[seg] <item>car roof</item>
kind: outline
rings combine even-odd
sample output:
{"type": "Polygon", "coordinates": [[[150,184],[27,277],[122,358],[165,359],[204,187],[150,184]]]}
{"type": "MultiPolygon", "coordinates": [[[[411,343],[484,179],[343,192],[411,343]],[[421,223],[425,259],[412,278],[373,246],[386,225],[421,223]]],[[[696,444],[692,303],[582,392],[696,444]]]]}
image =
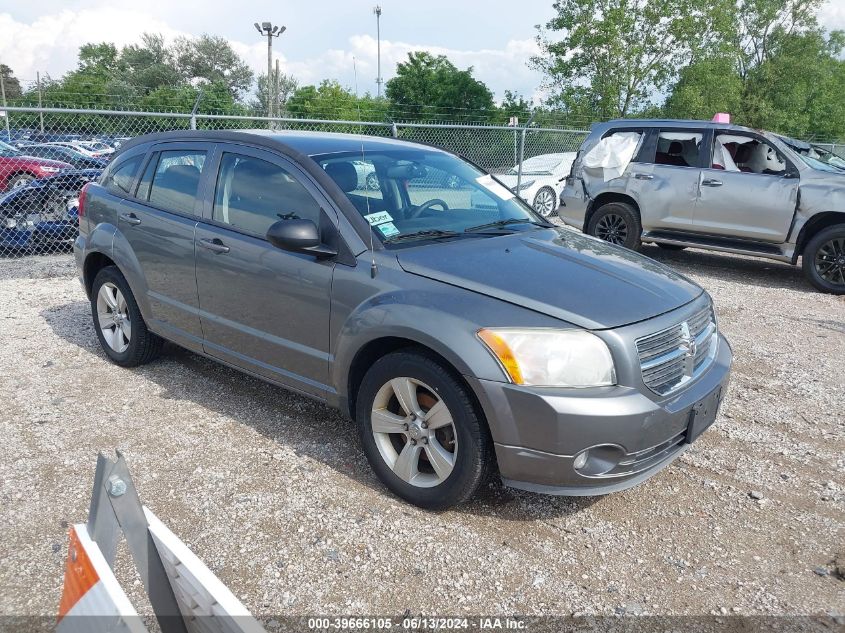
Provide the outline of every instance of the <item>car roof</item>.
{"type": "Polygon", "coordinates": [[[641,128],[646,127],[687,128],[691,127],[700,128],[711,128],[721,130],[752,132],[761,132],[744,126],[716,122],[707,120],[683,119],[615,119],[606,122],[598,123],[593,126],[593,131],[603,131],[615,128],[641,128]]]}
{"type": "Polygon", "coordinates": [[[252,142],[260,145],[282,147],[300,155],[313,156],[334,153],[361,152],[376,152],[410,148],[413,147],[446,153],[441,150],[427,145],[386,137],[370,136],[362,134],[284,130],[280,131],[257,129],[247,130],[190,130],[156,133],[134,138],[120,147],[121,152],[143,143],[185,140],[196,141],[221,141],[252,142]]]}

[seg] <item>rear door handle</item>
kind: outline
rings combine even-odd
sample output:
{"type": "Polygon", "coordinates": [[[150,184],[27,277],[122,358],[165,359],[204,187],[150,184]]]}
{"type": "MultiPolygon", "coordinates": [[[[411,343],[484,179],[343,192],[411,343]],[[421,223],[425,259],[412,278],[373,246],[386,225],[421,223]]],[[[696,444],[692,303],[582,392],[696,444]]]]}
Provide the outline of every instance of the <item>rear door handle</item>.
{"type": "Polygon", "coordinates": [[[633,176],[637,179],[644,180],[653,180],[654,177],[653,174],[639,173],[637,173],[633,176]]]}
{"type": "Polygon", "coordinates": [[[704,179],[701,184],[704,186],[713,187],[717,187],[722,186],[723,182],[717,179],[704,179]]]}
{"type": "Polygon", "coordinates": [[[122,220],[128,224],[134,226],[141,224],[141,220],[133,213],[122,213],[119,217],[120,220],[122,220]]]}
{"type": "Polygon", "coordinates": [[[201,239],[198,244],[202,247],[218,254],[222,254],[230,252],[230,247],[226,246],[218,237],[213,239],[201,239]]]}

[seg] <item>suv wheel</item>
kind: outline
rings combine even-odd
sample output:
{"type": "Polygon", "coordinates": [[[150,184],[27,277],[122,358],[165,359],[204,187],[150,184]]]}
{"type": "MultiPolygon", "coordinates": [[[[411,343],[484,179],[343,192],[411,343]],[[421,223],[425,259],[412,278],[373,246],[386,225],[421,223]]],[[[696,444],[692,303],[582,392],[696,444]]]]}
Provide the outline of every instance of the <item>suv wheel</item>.
{"type": "Polygon", "coordinates": [[[823,292],[835,294],[845,294],[845,225],[841,224],[826,228],[815,235],[807,244],[803,252],[803,272],[812,285],[823,292]]]}
{"type": "Polygon", "coordinates": [[[535,211],[545,218],[551,216],[557,206],[555,193],[553,189],[549,187],[543,187],[536,194],[532,205],[535,211]]]}
{"type": "Polygon", "coordinates": [[[611,202],[603,205],[593,213],[588,224],[587,233],[600,239],[634,250],[640,250],[642,230],[638,214],[632,205],[622,202],[611,202]]]}
{"type": "Polygon", "coordinates": [[[92,315],[97,336],[104,351],[111,361],[121,366],[132,367],[150,362],[159,355],[164,341],[148,330],[132,293],[124,277],[114,265],[101,269],[96,276],[92,287],[91,300],[92,315]]]}
{"type": "Polygon", "coordinates": [[[392,353],[378,360],[365,375],[357,396],[356,419],[363,448],[371,466],[383,483],[394,493],[409,502],[426,509],[442,510],[468,500],[488,478],[493,466],[492,444],[486,427],[465,387],[437,361],[423,354],[405,351],[392,353]]]}

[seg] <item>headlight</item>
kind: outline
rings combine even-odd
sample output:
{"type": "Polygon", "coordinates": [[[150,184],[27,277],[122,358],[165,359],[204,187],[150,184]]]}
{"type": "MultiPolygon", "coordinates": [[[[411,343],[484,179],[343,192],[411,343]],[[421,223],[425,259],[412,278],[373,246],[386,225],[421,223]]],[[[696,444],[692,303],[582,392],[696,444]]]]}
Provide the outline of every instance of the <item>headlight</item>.
{"type": "Polygon", "coordinates": [[[5,221],[5,227],[10,229],[18,227],[17,226],[17,220],[13,218],[6,218],[5,221]]]}
{"type": "Polygon", "coordinates": [[[43,172],[48,173],[53,173],[58,172],[62,169],[56,167],[44,166],[43,166],[39,169],[43,172]]]}
{"type": "Polygon", "coordinates": [[[478,331],[478,336],[500,363],[513,383],[521,385],[575,387],[607,386],[615,384],[616,380],[614,364],[608,347],[600,338],[589,332],[577,330],[486,328],[478,331]]]}

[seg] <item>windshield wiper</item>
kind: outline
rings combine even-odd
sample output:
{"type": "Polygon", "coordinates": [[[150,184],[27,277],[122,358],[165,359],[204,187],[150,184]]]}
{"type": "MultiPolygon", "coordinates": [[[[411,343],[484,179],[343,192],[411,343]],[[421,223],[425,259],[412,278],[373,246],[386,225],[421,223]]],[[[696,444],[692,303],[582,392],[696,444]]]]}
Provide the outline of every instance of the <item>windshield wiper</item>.
{"type": "Polygon", "coordinates": [[[546,223],[542,223],[536,222],[528,218],[509,218],[466,228],[463,232],[474,232],[492,228],[503,228],[515,224],[519,224],[530,223],[534,225],[546,228],[552,227],[553,225],[546,223]]]}
{"type": "Polygon", "coordinates": [[[415,239],[433,238],[432,239],[460,236],[460,233],[454,231],[435,229],[428,229],[395,236],[384,240],[385,243],[391,243],[415,239]]]}

